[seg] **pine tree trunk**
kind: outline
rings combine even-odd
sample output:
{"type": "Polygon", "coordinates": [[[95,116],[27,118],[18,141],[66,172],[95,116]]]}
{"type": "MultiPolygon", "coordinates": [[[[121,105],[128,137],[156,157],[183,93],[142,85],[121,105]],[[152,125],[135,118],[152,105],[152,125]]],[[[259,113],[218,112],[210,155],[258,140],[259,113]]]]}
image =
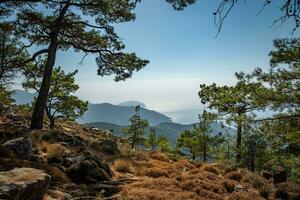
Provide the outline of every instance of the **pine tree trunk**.
{"type": "Polygon", "coordinates": [[[238,119],[237,126],[237,142],[236,146],[237,144],[236,148],[237,147],[236,162],[239,163],[241,159],[241,142],[242,126],[242,122],[239,120],[238,119]]]}
{"type": "Polygon", "coordinates": [[[53,129],[55,128],[55,122],[54,118],[50,118],[50,129],[54,130],[53,129]]]}
{"type": "Polygon", "coordinates": [[[47,61],[45,66],[44,69],[43,79],[37,100],[35,104],[34,110],[32,116],[30,129],[42,129],[43,127],[44,113],[46,106],[49,91],[51,83],[52,71],[55,63],[57,48],[57,34],[54,34],[51,39],[51,43],[50,43],[47,61]]]}
{"type": "Polygon", "coordinates": [[[203,162],[206,162],[207,160],[206,144],[205,134],[203,131],[203,162]]]}
{"type": "Polygon", "coordinates": [[[48,50],[48,56],[46,64],[44,68],[44,71],[43,78],[41,86],[37,100],[35,104],[34,110],[32,116],[30,129],[42,129],[43,127],[44,113],[46,106],[49,91],[51,83],[52,72],[55,62],[56,58],[56,54],[58,46],[58,36],[60,29],[61,24],[64,19],[64,17],[70,5],[70,0],[68,0],[62,9],[54,24],[53,29],[50,34],[50,44],[48,50]]]}

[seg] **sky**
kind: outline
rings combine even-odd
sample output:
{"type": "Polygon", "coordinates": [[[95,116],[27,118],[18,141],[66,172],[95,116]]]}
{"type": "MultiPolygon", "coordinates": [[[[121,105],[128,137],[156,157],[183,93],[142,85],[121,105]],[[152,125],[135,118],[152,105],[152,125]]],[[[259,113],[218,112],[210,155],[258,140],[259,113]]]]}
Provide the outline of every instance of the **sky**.
{"type": "Polygon", "coordinates": [[[265,9],[261,14],[257,15],[262,6],[263,1],[259,0],[248,1],[247,5],[242,1],[234,8],[225,22],[220,34],[216,37],[217,30],[214,24],[213,13],[217,7],[217,1],[202,0],[182,11],[175,11],[165,0],[144,0],[136,9],[136,21],[116,25],[116,31],[125,43],[127,52],[134,52],[141,58],[147,59],[151,62],[143,69],[124,82],[114,82],[112,77],[101,77],[97,75],[97,67],[94,56],[90,55],[84,61],[82,65],[78,64],[84,55],[70,51],[58,53],[56,65],[61,66],[67,71],[79,70],[75,81],[81,86],[77,94],[81,98],[92,103],[99,103],[108,102],[114,104],[130,100],[137,100],[145,103],[148,108],[167,113],[179,110],[189,110],[198,109],[202,106],[197,94],[199,90],[199,84],[209,84],[215,82],[221,85],[235,83],[234,73],[238,71],[250,72],[257,67],[267,68],[269,59],[268,54],[272,48],[272,39],[296,36],[299,32],[291,35],[292,26],[289,22],[277,28],[271,28],[273,20],[280,15],[277,5],[265,9]]]}

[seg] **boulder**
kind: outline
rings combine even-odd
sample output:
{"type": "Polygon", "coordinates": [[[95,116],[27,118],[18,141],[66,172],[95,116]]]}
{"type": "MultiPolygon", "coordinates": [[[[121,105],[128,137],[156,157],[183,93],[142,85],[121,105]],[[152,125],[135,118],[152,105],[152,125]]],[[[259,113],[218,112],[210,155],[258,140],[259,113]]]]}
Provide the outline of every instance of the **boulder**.
{"type": "Polygon", "coordinates": [[[119,151],[117,142],[112,140],[105,140],[101,142],[95,142],[91,143],[90,148],[91,149],[95,151],[96,152],[100,152],[110,155],[114,155],[118,153],[119,151]]]}
{"type": "Polygon", "coordinates": [[[106,181],[110,180],[112,173],[108,165],[105,164],[93,158],[89,157],[87,157],[77,163],[74,164],[69,167],[66,171],[67,176],[74,182],[78,182],[82,183],[94,181],[106,181]]]}
{"type": "Polygon", "coordinates": [[[50,183],[50,176],[40,170],[32,168],[16,168],[9,171],[0,172],[0,199],[7,200],[12,200],[10,199],[19,200],[38,200],[42,198],[47,191],[50,183]]]}
{"type": "Polygon", "coordinates": [[[11,150],[13,152],[17,155],[23,156],[27,156],[31,153],[32,149],[32,142],[30,138],[25,137],[21,137],[13,140],[8,141],[1,145],[7,149],[11,150]]]}

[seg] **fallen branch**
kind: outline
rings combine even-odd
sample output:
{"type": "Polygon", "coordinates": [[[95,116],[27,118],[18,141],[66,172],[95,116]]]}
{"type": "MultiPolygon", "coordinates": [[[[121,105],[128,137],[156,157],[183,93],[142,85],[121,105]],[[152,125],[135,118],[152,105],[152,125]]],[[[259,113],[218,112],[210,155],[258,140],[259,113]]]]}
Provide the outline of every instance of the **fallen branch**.
{"type": "Polygon", "coordinates": [[[108,181],[101,181],[95,180],[95,179],[91,177],[87,177],[88,180],[92,182],[101,184],[106,185],[117,186],[123,184],[125,184],[127,182],[137,181],[140,179],[136,178],[127,178],[114,180],[108,181]]]}

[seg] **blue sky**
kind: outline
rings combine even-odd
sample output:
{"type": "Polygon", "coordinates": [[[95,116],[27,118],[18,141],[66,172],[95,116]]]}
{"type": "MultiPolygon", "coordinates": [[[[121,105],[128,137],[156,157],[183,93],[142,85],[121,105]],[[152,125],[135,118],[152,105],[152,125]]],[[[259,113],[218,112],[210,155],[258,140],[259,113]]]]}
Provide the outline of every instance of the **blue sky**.
{"type": "MultiPolygon", "coordinates": [[[[200,83],[234,84],[234,72],[242,70],[248,72],[258,66],[263,67],[268,66],[268,54],[272,47],[272,39],[291,36],[292,24],[287,23],[278,28],[270,28],[273,21],[280,14],[275,6],[268,8],[261,14],[256,15],[262,6],[263,0],[250,0],[246,6],[242,0],[228,17],[219,36],[215,38],[217,30],[213,22],[213,13],[217,6],[217,1],[202,0],[180,12],[173,10],[171,6],[163,0],[144,0],[136,9],[137,19],[133,22],[117,25],[116,30],[126,45],[126,52],[136,52],[138,56],[149,60],[150,64],[139,72],[134,74],[132,78],[124,82],[114,82],[112,77],[100,77],[96,75],[97,68],[94,56],[88,56],[82,66],[78,65],[82,58],[82,54],[67,52],[59,52],[56,66],[60,65],[67,71],[78,69],[77,82],[81,87],[77,94],[80,97],[93,103],[100,103],[104,102],[117,103],[129,100],[138,100],[144,102],[147,107],[160,111],[169,111],[185,109],[196,109],[202,107],[197,94],[200,83]]],[[[298,32],[293,35],[297,36],[298,32]]]]}

